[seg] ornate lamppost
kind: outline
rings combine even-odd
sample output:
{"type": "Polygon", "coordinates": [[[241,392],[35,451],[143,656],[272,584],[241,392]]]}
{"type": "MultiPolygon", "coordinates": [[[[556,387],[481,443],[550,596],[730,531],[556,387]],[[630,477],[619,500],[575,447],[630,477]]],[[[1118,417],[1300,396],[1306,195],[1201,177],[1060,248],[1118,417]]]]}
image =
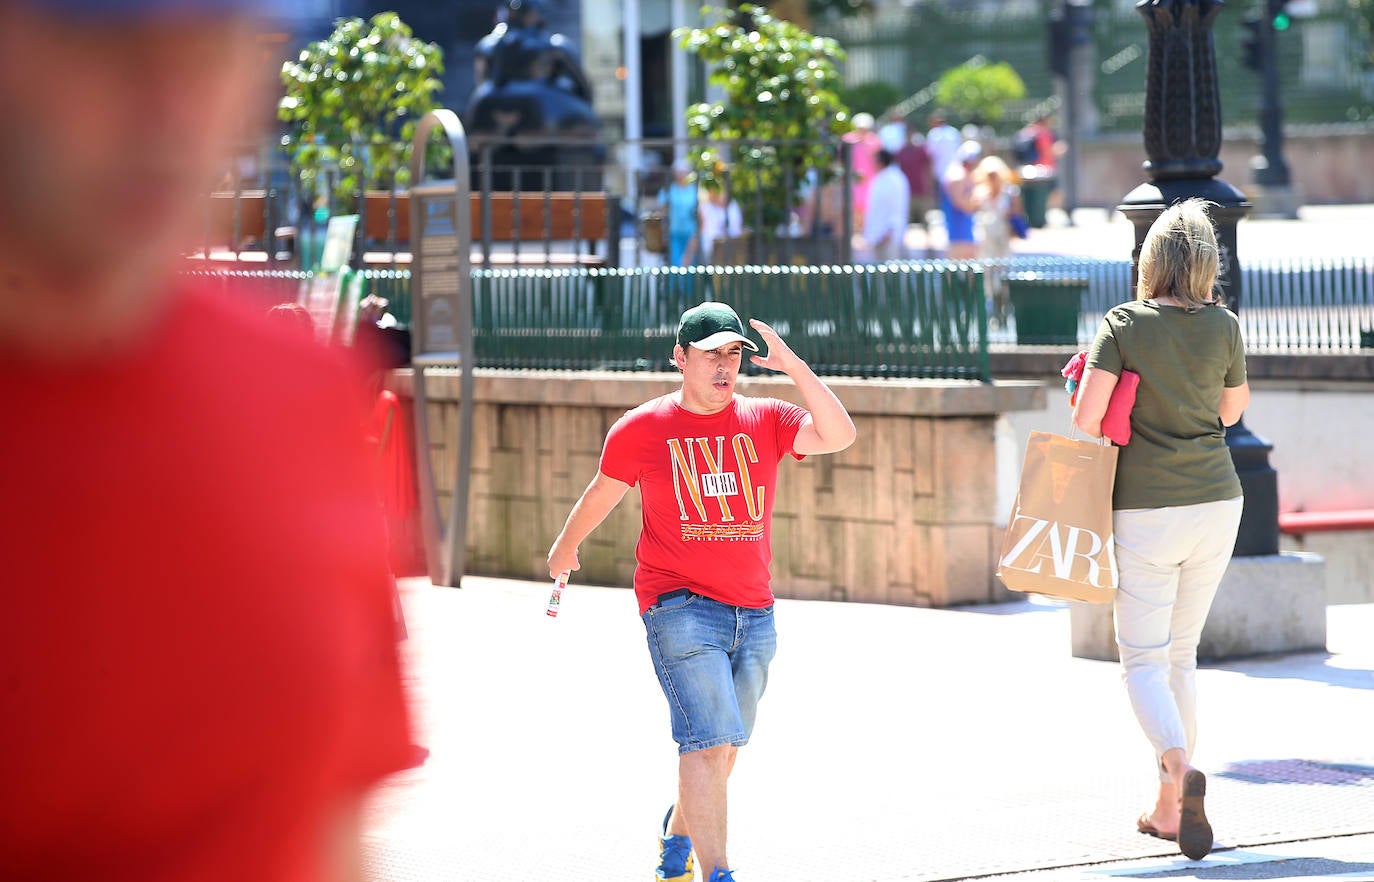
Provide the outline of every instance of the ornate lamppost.
{"type": "MultiPolygon", "coordinates": [[[[1242,192],[1216,177],[1223,167],[1219,157],[1222,136],[1220,99],[1211,26],[1224,5],[1220,0],[1138,0],[1136,8],[1146,20],[1149,32],[1144,124],[1145,170],[1150,180],[1131,191],[1118,208],[1131,220],[1136,235],[1132,258],[1136,267],[1144,237],[1151,224],[1169,205],[1196,196],[1216,204],[1211,213],[1216,232],[1227,258],[1224,269],[1228,297],[1238,312],[1244,299],[1236,232],[1237,224],[1253,207],[1242,192]]],[[[1235,549],[1236,556],[1269,555],[1278,553],[1277,475],[1267,461],[1272,445],[1249,431],[1241,421],[1227,431],[1227,439],[1244,491],[1245,507],[1235,549]]]]}

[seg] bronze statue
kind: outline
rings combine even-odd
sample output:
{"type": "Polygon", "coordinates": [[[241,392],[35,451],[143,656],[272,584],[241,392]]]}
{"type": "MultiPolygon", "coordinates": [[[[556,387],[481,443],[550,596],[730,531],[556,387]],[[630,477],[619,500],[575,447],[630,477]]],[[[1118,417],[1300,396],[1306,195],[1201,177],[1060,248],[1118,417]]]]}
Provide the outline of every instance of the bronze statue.
{"type": "Polygon", "coordinates": [[[478,43],[475,62],[476,86],[470,98],[464,122],[469,135],[479,142],[483,136],[567,142],[571,140],[594,141],[601,125],[592,107],[592,90],[574,51],[561,34],[548,34],[540,0],[507,0],[507,18],[478,43]]]}

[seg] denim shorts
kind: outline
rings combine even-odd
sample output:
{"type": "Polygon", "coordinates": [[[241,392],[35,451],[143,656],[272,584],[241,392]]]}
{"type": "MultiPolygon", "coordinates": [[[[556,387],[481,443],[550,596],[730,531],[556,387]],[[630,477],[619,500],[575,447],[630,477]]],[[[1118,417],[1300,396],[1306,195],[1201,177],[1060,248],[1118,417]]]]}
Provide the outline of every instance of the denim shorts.
{"type": "Polygon", "coordinates": [[[768,668],[777,648],[773,608],[754,609],[728,605],[697,594],[689,593],[666,597],[643,614],[649,651],[670,709],[672,733],[681,754],[723,745],[742,746],[747,743],[754,726],[757,704],[766,687],[768,668]]]}

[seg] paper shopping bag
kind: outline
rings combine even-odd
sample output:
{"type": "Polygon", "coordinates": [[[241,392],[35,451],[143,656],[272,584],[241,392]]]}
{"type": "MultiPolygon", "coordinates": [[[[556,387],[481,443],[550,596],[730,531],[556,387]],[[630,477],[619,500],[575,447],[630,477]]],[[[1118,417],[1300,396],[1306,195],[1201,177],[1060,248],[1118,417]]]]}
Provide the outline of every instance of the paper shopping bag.
{"type": "Polygon", "coordinates": [[[1010,590],[1091,602],[1111,602],[1118,584],[1112,524],[1112,500],[1118,449],[1092,440],[1074,440],[1050,433],[1032,432],[1027,444],[1018,494],[1011,514],[998,562],[997,575],[1010,590]]]}

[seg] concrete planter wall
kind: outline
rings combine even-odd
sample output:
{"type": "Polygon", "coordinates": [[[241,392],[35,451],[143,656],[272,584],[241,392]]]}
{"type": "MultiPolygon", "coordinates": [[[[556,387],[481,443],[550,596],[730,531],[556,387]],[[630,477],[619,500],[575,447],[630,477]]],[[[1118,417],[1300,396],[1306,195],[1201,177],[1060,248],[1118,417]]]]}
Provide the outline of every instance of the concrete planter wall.
{"type": "MultiPolygon", "coordinates": [[[[855,445],[841,454],[786,462],[781,469],[773,528],[774,590],[781,597],[943,606],[1009,599],[993,574],[1006,512],[998,512],[996,426],[1001,413],[1045,408],[1045,389],[1038,383],[1009,382],[837,380],[830,383],[852,414],[859,431],[855,445]]],[[[545,576],[545,553],[576,499],[596,472],[605,431],[625,410],[678,387],[677,375],[477,371],[470,507],[469,573],[525,578],[545,576]]],[[[638,494],[634,491],[581,548],[581,581],[630,587],[640,520],[638,494]]],[[[430,386],[433,461],[446,511],[454,473],[458,378],[434,371],[430,386]]],[[[775,376],[744,379],[742,393],[799,401],[791,382],[775,376]]],[[[393,384],[402,395],[409,395],[409,372],[397,372],[393,384]]]]}

